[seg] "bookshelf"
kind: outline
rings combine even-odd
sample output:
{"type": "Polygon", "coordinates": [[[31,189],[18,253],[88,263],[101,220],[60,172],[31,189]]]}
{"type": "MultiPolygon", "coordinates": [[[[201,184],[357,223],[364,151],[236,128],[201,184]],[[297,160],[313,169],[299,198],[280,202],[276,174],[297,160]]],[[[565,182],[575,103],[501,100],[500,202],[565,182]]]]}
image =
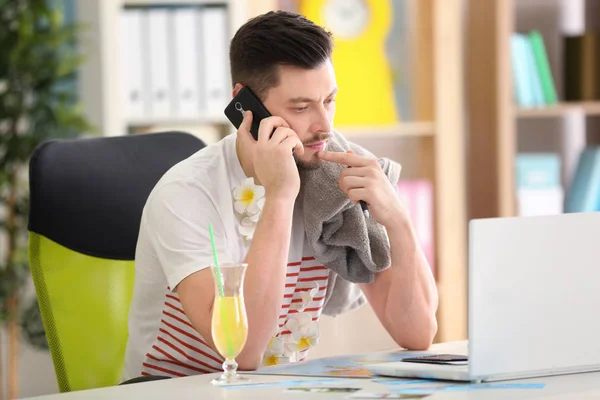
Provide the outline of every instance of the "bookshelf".
{"type": "Polygon", "coordinates": [[[589,116],[600,115],[600,101],[588,101],[586,102],[565,102],[550,106],[538,108],[516,108],[514,112],[518,118],[534,118],[557,117],[564,116],[570,113],[577,112],[589,116]]]}
{"type": "Polygon", "coordinates": [[[468,187],[469,218],[504,217],[516,216],[518,212],[516,189],[516,158],[524,147],[527,152],[550,151],[560,154],[562,166],[561,181],[564,190],[569,185],[579,153],[589,137],[589,127],[594,125],[594,119],[600,116],[600,100],[586,101],[564,101],[564,46],[563,37],[571,33],[573,18],[581,29],[593,30],[593,9],[600,6],[599,0],[491,0],[487,1],[469,0],[467,4],[465,36],[466,58],[466,87],[469,133],[468,169],[468,187]],[[523,108],[516,106],[511,59],[511,35],[515,32],[525,32],[531,29],[541,30],[546,47],[558,98],[558,104],[534,108],[523,108]]]}
{"type": "MultiPolygon", "coordinates": [[[[438,317],[439,329],[436,341],[466,339],[466,197],[463,103],[462,13],[460,0],[408,0],[414,12],[413,24],[411,62],[419,72],[412,83],[412,103],[414,107],[414,119],[390,125],[374,126],[342,126],[336,127],[350,139],[362,143],[379,140],[385,148],[391,142],[402,151],[403,176],[427,178],[433,182],[434,207],[436,278],[440,295],[440,303],[438,317]]],[[[228,10],[230,38],[249,17],[277,8],[284,3],[273,0],[77,0],[79,20],[88,26],[89,34],[83,39],[87,50],[87,59],[80,75],[80,96],[84,109],[100,135],[110,136],[127,134],[133,131],[150,132],[176,128],[191,131],[208,129],[219,133],[215,139],[233,131],[231,125],[222,114],[208,114],[192,119],[156,118],[125,119],[121,105],[119,42],[121,35],[119,23],[120,14],[124,7],[172,5],[225,5],[228,10]]]]}

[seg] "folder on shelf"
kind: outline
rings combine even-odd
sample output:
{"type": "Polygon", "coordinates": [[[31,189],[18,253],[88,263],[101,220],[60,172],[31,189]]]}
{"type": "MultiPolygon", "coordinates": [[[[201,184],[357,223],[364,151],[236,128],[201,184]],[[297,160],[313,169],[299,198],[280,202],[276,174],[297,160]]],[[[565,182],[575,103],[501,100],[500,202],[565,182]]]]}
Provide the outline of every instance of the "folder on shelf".
{"type": "Polygon", "coordinates": [[[563,212],[564,193],[561,183],[561,160],[559,154],[549,153],[522,153],[517,155],[517,192],[518,214],[522,216],[551,215],[559,214],[563,212]]]}
{"type": "Polygon", "coordinates": [[[143,15],[143,11],[138,9],[124,9],[120,17],[121,31],[120,55],[121,75],[121,83],[122,103],[125,117],[128,119],[142,118],[148,115],[148,105],[146,101],[147,97],[146,70],[144,67],[145,61],[143,31],[144,20],[143,15]]]}
{"type": "Polygon", "coordinates": [[[151,8],[146,11],[147,23],[145,33],[148,39],[146,44],[149,57],[146,66],[149,70],[149,91],[150,113],[152,118],[167,118],[172,116],[173,95],[172,91],[171,72],[170,34],[169,23],[169,10],[165,8],[151,8]]]}
{"type": "Polygon", "coordinates": [[[600,147],[588,147],[581,153],[573,180],[568,190],[565,205],[565,212],[591,212],[600,211],[600,147]]]}
{"type": "Polygon", "coordinates": [[[221,115],[231,97],[231,91],[229,75],[227,21],[227,11],[225,7],[203,7],[200,12],[200,24],[202,31],[201,48],[204,54],[203,61],[203,75],[205,102],[205,110],[209,115],[216,114],[221,115]]]}
{"type": "Polygon", "coordinates": [[[199,47],[200,31],[200,13],[196,7],[178,7],[172,11],[171,18],[172,18],[173,42],[172,47],[174,51],[173,57],[174,63],[173,73],[174,117],[179,118],[195,118],[200,116],[201,106],[200,94],[202,89],[200,79],[203,74],[201,69],[202,63],[202,52],[199,47]]]}

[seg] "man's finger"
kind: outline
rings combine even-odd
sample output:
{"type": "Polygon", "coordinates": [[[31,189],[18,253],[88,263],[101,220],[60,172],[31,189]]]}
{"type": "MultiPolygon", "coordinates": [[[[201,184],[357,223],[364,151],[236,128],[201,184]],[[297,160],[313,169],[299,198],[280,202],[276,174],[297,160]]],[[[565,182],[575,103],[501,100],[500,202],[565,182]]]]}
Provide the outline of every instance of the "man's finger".
{"type": "Polygon", "coordinates": [[[253,140],[255,140],[254,139],[250,131],[252,123],[253,117],[252,112],[250,111],[246,111],[245,113],[244,111],[243,119],[238,129],[238,131],[242,133],[243,136],[247,136],[253,140]]]}
{"type": "Polygon", "coordinates": [[[371,159],[347,152],[336,152],[322,151],[318,153],[320,159],[345,165],[352,167],[359,167],[368,166],[372,162],[371,159]]]}
{"type": "Polygon", "coordinates": [[[261,120],[258,134],[259,138],[258,142],[267,143],[270,139],[272,135],[274,130],[280,127],[291,128],[288,124],[283,118],[276,116],[272,116],[261,120]]]}
{"type": "Polygon", "coordinates": [[[274,131],[269,141],[269,144],[274,147],[275,147],[285,140],[287,137],[292,136],[297,137],[295,133],[290,129],[285,127],[279,127],[274,130],[274,131]]]}
{"type": "Polygon", "coordinates": [[[301,141],[295,136],[288,136],[281,144],[281,146],[285,146],[284,147],[289,149],[295,153],[296,154],[300,156],[304,154],[304,148],[301,141]]]}
{"type": "Polygon", "coordinates": [[[339,186],[341,190],[347,192],[352,189],[360,188],[364,188],[368,181],[364,177],[356,176],[344,176],[341,180],[340,178],[339,186]]]}
{"type": "Polygon", "coordinates": [[[340,178],[346,177],[348,176],[365,177],[369,176],[369,168],[367,167],[347,167],[349,168],[344,168],[341,172],[340,178]]]}

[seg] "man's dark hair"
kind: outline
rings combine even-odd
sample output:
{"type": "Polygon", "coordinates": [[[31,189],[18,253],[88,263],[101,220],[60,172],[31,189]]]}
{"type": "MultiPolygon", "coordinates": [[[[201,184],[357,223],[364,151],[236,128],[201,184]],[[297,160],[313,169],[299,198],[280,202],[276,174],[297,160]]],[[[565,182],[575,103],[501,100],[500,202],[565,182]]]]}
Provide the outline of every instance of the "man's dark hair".
{"type": "Polygon", "coordinates": [[[239,28],[231,41],[229,54],[230,60],[232,84],[240,83],[248,87],[264,100],[269,89],[278,85],[279,81],[278,67],[282,65],[288,65],[308,69],[317,68],[330,58],[333,48],[333,42],[331,33],[302,16],[288,11],[271,11],[251,19],[239,28]]]}

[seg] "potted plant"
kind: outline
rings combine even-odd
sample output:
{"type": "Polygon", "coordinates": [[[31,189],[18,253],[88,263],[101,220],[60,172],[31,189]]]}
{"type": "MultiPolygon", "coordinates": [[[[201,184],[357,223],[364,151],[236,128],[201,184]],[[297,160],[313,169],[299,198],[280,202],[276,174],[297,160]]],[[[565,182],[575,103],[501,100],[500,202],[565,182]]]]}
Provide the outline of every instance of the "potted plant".
{"type": "Polygon", "coordinates": [[[47,139],[73,137],[91,130],[77,104],[74,82],[78,67],[82,61],[76,50],[76,40],[82,27],[64,22],[63,15],[55,0],[0,0],[0,88],[0,326],[5,326],[8,337],[8,354],[3,354],[0,346],[0,368],[4,357],[8,357],[7,372],[0,371],[0,399],[4,398],[8,384],[8,398],[16,398],[18,387],[17,367],[20,335],[21,328],[25,326],[26,338],[37,339],[37,345],[43,347],[45,343],[41,321],[35,300],[33,304],[23,304],[23,288],[29,277],[27,258],[27,229],[28,191],[27,170],[29,158],[36,146],[47,139]]]}

